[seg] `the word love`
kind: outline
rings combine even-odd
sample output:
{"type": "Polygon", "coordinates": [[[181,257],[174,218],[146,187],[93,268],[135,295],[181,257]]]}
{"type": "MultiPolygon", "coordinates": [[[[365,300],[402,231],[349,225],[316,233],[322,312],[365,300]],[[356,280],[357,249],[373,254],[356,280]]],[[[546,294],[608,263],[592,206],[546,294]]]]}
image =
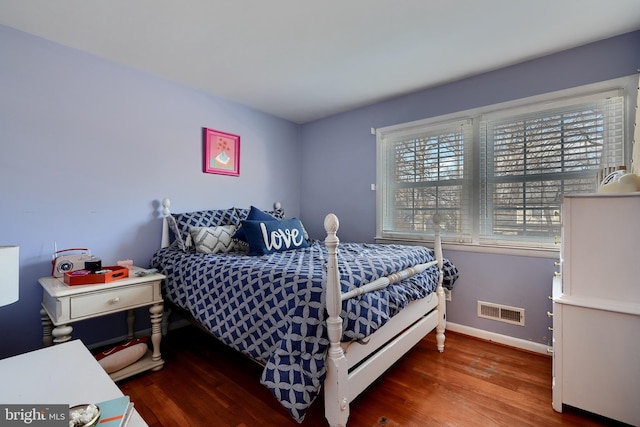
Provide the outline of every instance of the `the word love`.
{"type": "Polygon", "coordinates": [[[264,223],[260,223],[260,227],[262,235],[266,248],[270,251],[274,250],[277,251],[284,247],[285,248],[293,248],[301,246],[304,240],[304,237],[298,229],[278,229],[274,231],[268,232],[264,223]]]}

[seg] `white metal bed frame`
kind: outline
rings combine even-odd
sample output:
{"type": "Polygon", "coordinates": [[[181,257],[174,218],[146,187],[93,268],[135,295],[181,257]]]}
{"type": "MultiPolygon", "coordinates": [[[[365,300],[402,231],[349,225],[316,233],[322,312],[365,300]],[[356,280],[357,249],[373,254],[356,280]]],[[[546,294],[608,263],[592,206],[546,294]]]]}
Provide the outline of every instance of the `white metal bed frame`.
{"type": "MultiPolygon", "coordinates": [[[[401,357],[430,332],[436,329],[436,342],[438,351],[444,352],[446,317],[445,292],[443,286],[443,259],[440,234],[440,218],[437,213],[433,218],[435,233],[434,251],[436,260],[429,263],[417,265],[372,282],[342,295],[339,280],[337,250],[339,243],[337,235],[340,220],[333,214],[328,214],[323,224],[327,234],[325,241],[328,252],[328,270],[326,287],[327,325],[328,336],[330,343],[327,355],[327,374],[324,384],[325,416],[330,426],[345,427],[349,416],[349,403],[353,400],[401,357]],[[342,320],[340,316],[343,301],[365,293],[381,289],[391,284],[420,273],[433,265],[437,265],[439,272],[436,292],[422,299],[411,302],[406,308],[392,318],[366,340],[342,343],[342,320]]],[[[162,248],[169,245],[169,232],[166,217],[170,215],[170,201],[166,198],[162,200],[163,216],[162,248]]]]}

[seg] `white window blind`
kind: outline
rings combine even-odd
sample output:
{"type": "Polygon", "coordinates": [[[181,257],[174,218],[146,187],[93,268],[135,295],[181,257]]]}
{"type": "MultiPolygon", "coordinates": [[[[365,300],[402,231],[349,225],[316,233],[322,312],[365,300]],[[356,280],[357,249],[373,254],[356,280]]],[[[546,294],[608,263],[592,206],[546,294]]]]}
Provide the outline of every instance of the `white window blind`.
{"type": "Polygon", "coordinates": [[[466,170],[472,142],[472,126],[469,120],[458,121],[436,125],[418,130],[391,132],[384,135],[381,140],[383,178],[380,185],[384,200],[382,236],[391,237],[402,235],[433,235],[432,215],[437,212],[442,216],[441,228],[444,238],[469,241],[471,234],[471,227],[467,213],[469,207],[469,174],[466,170]]]}
{"type": "Polygon", "coordinates": [[[601,167],[624,165],[624,97],[602,94],[587,102],[579,102],[549,109],[546,105],[537,107],[545,109],[518,115],[506,115],[510,112],[480,121],[480,165],[481,193],[480,242],[516,241],[552,243],[554,236],[560,235],[560,219],[555,213],[560,210],[562,194],[594,192],[597,188],[597,172],[601,167]]]}

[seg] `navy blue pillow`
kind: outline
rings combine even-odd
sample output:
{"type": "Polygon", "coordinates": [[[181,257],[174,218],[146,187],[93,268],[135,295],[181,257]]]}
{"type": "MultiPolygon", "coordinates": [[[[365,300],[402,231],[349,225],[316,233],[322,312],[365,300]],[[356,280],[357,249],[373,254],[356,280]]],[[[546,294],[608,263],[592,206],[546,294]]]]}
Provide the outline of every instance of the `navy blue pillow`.
{"type": "Polygon", "coordinates": [[[246,220],[241,222],[249,245],[249,255],[261,255],[276,252],[308,247],[301,221],[295,217],[290,219],[278,220],[258,221],[246,220]]]}
{"type": "MultiPolygon", "coordinates": [[[[255,221],[274,221],[278,219],[269,214],[251,205],[249,213],[246,220],[255,221]]],[[[232,237],[246,243],[248,242],[243,228],[244,227],[240,226],[232,237]]]]}

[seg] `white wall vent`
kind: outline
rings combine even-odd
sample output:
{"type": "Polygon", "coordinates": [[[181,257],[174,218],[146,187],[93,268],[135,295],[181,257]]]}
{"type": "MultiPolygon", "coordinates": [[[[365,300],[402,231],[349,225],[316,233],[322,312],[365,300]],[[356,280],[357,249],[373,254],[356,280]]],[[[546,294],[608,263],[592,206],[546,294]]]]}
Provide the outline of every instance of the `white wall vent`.
{"type": "Polygon", "coordinates": [[[477,304],[478,317],[496,320],[512,324],[523,326],[525,325],[525,309],[498,304],[480,301],[478,301],[477,304]]]}

